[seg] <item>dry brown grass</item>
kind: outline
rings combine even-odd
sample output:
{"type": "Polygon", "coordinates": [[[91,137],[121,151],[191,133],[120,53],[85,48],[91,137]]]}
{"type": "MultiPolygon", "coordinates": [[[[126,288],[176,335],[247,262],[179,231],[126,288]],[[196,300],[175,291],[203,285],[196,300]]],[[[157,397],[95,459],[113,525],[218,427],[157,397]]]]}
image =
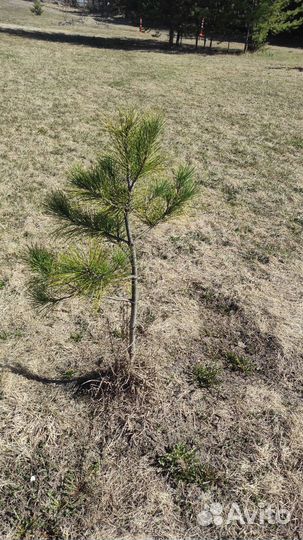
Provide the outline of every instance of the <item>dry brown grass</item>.
{"type": "MultiPolygon", "coordinates": [[[[101,121],[120,106],[131,105],[161,109],[167,120],[165,144],[173,162],[188,158],[196,167],[202,183],[201,199],[192,213],[180,222],[163,225],[140,250],[142,279],[140,312],[139,373],[149,381],[134,394],[122,392],[93,401],[69,385],[43,384],[4,369],[1,393],[1,535],[7,539],[62,538],[66,539],[151,538],[299,538],[302,533],[302,353],[302,183],[302,73],[296,68],[302,65],[302,51],[273,48],[254,56],[214,56],[174,55],[153,51],[128,52],[30,40],[0,34],[1,91],[0,158],[1,177],[1,364],[22,365],[29,371],[51,379],[73,377],[113,363],[112,343],[117,350],[122,347],[120,314],[116,304],[107,303],[97,315],[85,301],[75,301],[42,318],[34,311],[26,294],[27,269],[20,258],[28,242],[48,239],[50,223],[40,204],[50,187],[62,185],[70,165],[77,161],[90,162],[105,144],[101,121]],[[231,525],[200,527],[196,521],[206,499],[226,504],[235,501],[253,511],[261,501],[293,510],[289,525],[231,525]],[[157,456],[180,441],[196,448],[202,461],[216,469],[216,484],[206,493],[194,485],[172,485],[156,465],[157,456]],[[209,391],[195,386],[190,375],[195,363],[214,364],[222,368],[222,383],[209,391]],[[226,362],[226,352],[246,356],[256,367],[251,373],[231,372],[226,362]]],[[[11,0],[2,3],[13,24],[28,23],[28,3],[18,1],[19,16],[11,0]]],[[[49,11],[48,28],[55,24],[49,11]]]]}

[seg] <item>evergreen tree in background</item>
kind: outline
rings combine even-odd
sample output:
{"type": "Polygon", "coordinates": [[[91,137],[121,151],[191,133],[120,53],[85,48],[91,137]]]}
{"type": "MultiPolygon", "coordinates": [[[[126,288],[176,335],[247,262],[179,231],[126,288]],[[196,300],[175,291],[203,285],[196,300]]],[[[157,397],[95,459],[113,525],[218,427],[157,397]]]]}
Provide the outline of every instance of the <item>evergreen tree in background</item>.
{"type": "Polygon", "coordinates": [[[137,255],[137,244],[146,242],[146,234],[158,224],[179,214],[198,191],[192,167],[183,165],[167,179],[165,172],[165,163],[160,144],[163,122],[158,115],[136,113],[132,111],[121,115],[108,128],[111,152],[98,159],[95,165],[87,169],[78,166],[71,172],[66,190],[53,192],[46,201],[47,210],[58,222],[57,235],[63,239],[90,238],[89,242],[80,243],[57,252],[38,246],[29,247],[28,259],[33,275],[30,285],[31,294],[35,302],[43,305],[56,304],[61,300],[80,295],[88,296],[98,303],[112,290],[120,291],[117,299],[128,303],[130,307],[128,351],[129,365],[135,357],[139,279],[137,255]],[[126,283],[130,284],[130,299],[120,296],[126,283]]]}
{"type": "Polygon", "coordinates": [[[43,10],[42,5],[40,0],[35,0],[31,9],[32,13],[38,16],[40,16],[42,14],[43,10]]]}
{"type": "Polygon", "coordinates": [[[278,34],[284,32],[295,30],[303,26],[303,4],[302,0],[276,0],[272,7],[269,23],[269,31],[274,34],[278,34]]]}
{"type": "MultiPolygon", "coordinates": [[[[143,24],[147,27],[152,27],[162,30],[167,28],[169,46],[180,45],[183,36],[195,38],[197,48],[202,18],[205,18],[205,29],[210,47],[213,39],[228,40],[245,38],[245,51],[255,51],[264,44],[270,35],[274,35],[287,31],[295,30],[303,25],[303,0],[165,0],[110,0],[89,0],[89,8],[93,11],[97,11],[105,17],[119,14],[128,19],[139,22],[140,17],[143,17],[143,24]]],[[[71,3],[76,0],[65,0],[71,3]]]]}

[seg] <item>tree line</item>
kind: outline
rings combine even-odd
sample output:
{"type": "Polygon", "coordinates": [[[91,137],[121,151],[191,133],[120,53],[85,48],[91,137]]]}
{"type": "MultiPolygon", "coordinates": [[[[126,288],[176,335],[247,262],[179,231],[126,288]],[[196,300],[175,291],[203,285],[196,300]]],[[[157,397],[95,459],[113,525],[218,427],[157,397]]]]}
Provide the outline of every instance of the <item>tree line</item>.
{"type": "MultiPolygon", "coordinates": [[[[221,40],[244,39],[245,45],[245,50],[256,50],[268,40],[269,36],[278,34],[282,32],[295,30],[303,26],[303,0],[147,0],[87,0],[87,7],[105,17],[116,15],[124,16],[126,20],[138,23],[141,17],[145,28],[154,28],[168,31],[168,42],[170,46],[180,46],[183,37],[190,37],[196,40],[197,47],[199,37],[208,36],[210,47],[214,38],[221,40]],[[201,32],[202,19],[203,21],[203,28],[201,32]]],[[[72,3],[77,4],[77,0],[65,0],[72,3]]]]}

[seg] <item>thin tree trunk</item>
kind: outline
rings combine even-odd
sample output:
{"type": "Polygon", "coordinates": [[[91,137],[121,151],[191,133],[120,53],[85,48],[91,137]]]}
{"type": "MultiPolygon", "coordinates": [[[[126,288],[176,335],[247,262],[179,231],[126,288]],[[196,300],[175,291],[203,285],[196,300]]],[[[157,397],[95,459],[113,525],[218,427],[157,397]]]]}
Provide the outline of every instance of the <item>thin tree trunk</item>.
{"type": "Polygon", "coordinates": [[[211,38],[210,41],[209,45],[209,49],[213,48],[212,47],[213,38],[211,38]]]}
{"type": "Polygon", "coordinates": [[[132,234],[129,218],[128,211],[125,214],[125,224],[127,236],[128,243],[130,251],[131,267],[132,271],[131,286],[131,312],[129,324],[129,338],[128,351],[130,362],[132,362],[135,356],[136,346],[136,336],[137,318],[138,296],[138,280],[137,259],[136,248],[132,234]]]}
{"type": "Polygon", "coordinates": [[[249,44],[250,28],[248,24],[247,29],[245,41],[244,48],[244,52],[247,52],[249,44]]]}
{"type": "Polygon", "coordinates": [[[181,44],[182,36],[182,31],[180,30],[178,30],[176,40],[176,45],[178,48],[181,44]]]}
{"type": "Polygon", "coordinates": [[[173,26],[170,26],[169,31],[169,46],[172,47],[173,47],[174,43],[174,30],[173,26]]]}
{"type": "Polygon", "coordinates": [[[197,51],[198,47],[199,35],[199,33],[196,34],[195,44],[195,48],[197,51]]]}

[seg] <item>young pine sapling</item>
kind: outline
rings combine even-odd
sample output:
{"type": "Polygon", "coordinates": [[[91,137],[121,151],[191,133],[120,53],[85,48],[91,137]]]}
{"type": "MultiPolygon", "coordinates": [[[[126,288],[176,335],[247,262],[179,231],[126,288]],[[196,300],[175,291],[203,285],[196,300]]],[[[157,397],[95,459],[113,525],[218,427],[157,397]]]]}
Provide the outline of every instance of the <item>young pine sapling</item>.
{"type": "Polygon", "coordinates": [[[117,119],[108,126],[111,152],[100,157],[92,167],[86,168],[78,166],[71,171],[68,184],[64,191],[54,191],[48,197],[46,203],[47,212],[56,218],[58,225],[55,232],[61,238],[91,237],[91,241],[71,246],[57,253],[36,245],[29,248],[28,260],[32,271],[30,290],[35,301],[43,305],[55,304],[64,299],[79,295],[86,295],[100,302],[107,292],[119,288],[126,282],[130,282],[130,298],[117,297],[120,301],[129,302],[130,308],[128,346],[128,367],[135,358],[138,299],[138,277],[137,243],[145,241],[146,234],[158,224],[179,214],[198,191],[193,169],[187,165],[183,165],[169,178],[164,177],[165,163],[160,142],[163,126],[162,118],[153,114],[142,114],[133,111],[119,114],[117,119]]]}
{"type": "Polygon", "coordinates": [[[42,14],[43,10],[41,2],[41,0],[34,0],[33,6],[31,8],[32,13],[35,15],[40,16],[42,14]]]}

